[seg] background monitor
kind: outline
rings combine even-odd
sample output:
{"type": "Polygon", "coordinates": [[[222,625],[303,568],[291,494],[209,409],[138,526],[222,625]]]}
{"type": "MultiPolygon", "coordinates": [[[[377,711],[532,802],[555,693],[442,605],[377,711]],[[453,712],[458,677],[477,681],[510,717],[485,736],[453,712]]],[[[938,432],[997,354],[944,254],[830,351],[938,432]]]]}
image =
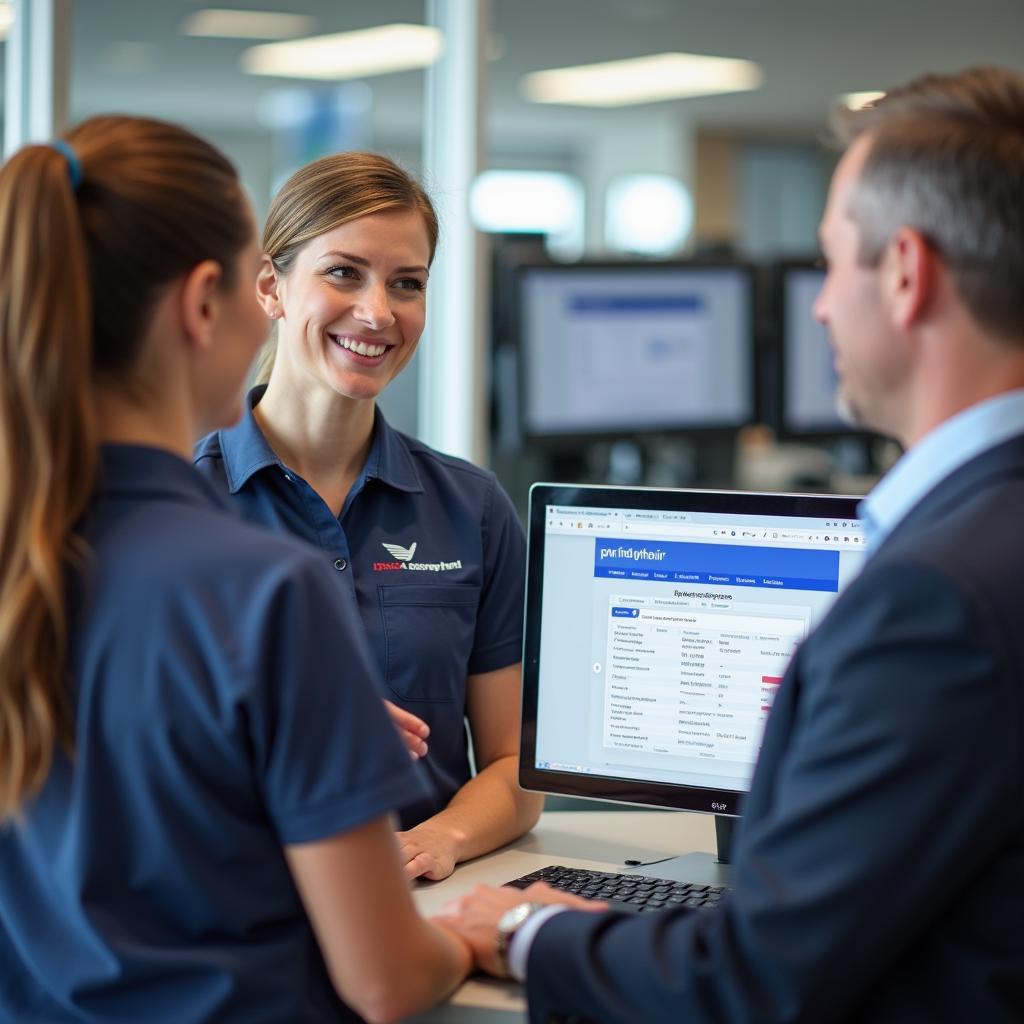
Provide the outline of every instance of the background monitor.
{"type": "Polygon", "coordinates": [[[518,276],[518,335],[522,368],[521,406],[523,434],[534,438],[606,437],[676,430],[734,430],[754,420],[753,275],[745,265],[699,265],[688,263],[607,263],[521,267],[518,276]]]}
{"type": "Polygon", "coordinates": [[[835,402],[838,380],[826,327],[813,318],[813,306],[827,273],[820,266],[810,263],[784,263],[778,267],[777,329],[780,339],[780,434],[787,437],[808,436],[828,436],[853,432],[853,428],[839,417],[835,402]]]}
{"type": "Polygon", "coordinates": [[[523,788],[551,793],[736,816],[749,785],[769,709],[792,652],[861,567],[866,551],[856,512],[857,498],[542,484],[531,489],[520,776],[523,788]]]}

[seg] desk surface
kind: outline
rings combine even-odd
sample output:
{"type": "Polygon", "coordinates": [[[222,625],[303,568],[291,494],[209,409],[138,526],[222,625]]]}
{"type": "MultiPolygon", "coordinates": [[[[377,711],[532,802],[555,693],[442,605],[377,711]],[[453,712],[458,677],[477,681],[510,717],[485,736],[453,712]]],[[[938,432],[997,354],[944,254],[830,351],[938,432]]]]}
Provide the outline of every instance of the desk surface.
{"type": "MultiPolygon", "coordinates": [[[[671,811],[559,811],[544,813],[536,827],[514,843],[498,851],[462,865],[444,882],[419,884],[414,893],[417,906],[424,915],[436,914],[446,902],[480,883],[498,885],[550,864],[629,872],[710,884],[721,884],[727,880],[726,870],[715,863],[716,838],[713,816],[671,811]],[[644,862],[641,866],[624,867],[627,858],[644,862]],[[670,863],[648,863],[674,857],[670,863]]],[[[413,1018],[419,1024],[509,1024],[513,1021],[525,1021],[525,1002],[520,985],[475,977],[466,982],[445,1005],[413,1018]]]]}

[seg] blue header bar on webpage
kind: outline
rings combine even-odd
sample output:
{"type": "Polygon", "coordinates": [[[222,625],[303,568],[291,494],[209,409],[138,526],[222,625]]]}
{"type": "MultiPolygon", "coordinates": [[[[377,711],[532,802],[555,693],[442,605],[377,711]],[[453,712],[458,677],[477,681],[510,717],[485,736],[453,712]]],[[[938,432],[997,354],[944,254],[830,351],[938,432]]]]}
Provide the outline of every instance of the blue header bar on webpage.
{"type": "Polygon", "coordinates": [[[838,592],[839,551],[673,542],[647,542],[609,538],[595,539],[595,577],[643,580],[738,587],[754,587],[838,592]]]}
{"type": "Polygon", "coordinates": [[[571,313],[624,313],[647,312],[697,312],[703,309],[705,303],[700,295],[653,295],[576,295],[569,300],[569,308],[571,313]]]}

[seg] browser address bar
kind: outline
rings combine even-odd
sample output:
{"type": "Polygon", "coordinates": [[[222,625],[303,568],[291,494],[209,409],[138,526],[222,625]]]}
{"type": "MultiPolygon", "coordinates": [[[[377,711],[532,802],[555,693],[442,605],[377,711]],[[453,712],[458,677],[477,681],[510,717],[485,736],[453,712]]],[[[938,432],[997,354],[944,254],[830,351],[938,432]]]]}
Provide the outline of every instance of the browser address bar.
{"type": "Polygon", "coordinates": [[[713,527],[689,524],[622,523],[617,527],[622,533],[650,536],[705,538],[725,542],[741,543],[759,541],[788,541],[834,543],[840,532],[850,535],[855,534],[856,530],[835,531],[827,534],[820,530],[803,530],[740,526],[713,527]]]}
{"type": "Polygon", "coordinates": [[[625,522],[620,524],[618,528],[625,533],[652,535],[703,537],[721,536],[722,528],[715,528],[708,526],[677,524],[665,524],[646,522],[635,523],[625,522]]]}

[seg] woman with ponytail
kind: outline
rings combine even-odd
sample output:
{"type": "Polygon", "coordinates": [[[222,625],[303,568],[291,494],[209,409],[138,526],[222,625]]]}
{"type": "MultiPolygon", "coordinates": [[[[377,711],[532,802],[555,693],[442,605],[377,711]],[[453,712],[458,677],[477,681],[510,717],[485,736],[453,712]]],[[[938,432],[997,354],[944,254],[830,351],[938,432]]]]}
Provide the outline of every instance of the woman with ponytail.
{"type": "Polygon", "coordinates": [[[195,438],[238,419],[245,376],[266,329],[252,286],[261,260],[250,210],[234,170],[218,151],[182,128],[144,119],[105,116],[87,121],[58,143],[25,147],[0,168],[0,1021],[279,1021],[389,1019],[425,1008],[458,983],[469,964],[461,941],[417,917],[387,815],[422,785],[378,698],[373,657],[322,562],[299,542],[238,522],[189,462],[195,438]]]}

